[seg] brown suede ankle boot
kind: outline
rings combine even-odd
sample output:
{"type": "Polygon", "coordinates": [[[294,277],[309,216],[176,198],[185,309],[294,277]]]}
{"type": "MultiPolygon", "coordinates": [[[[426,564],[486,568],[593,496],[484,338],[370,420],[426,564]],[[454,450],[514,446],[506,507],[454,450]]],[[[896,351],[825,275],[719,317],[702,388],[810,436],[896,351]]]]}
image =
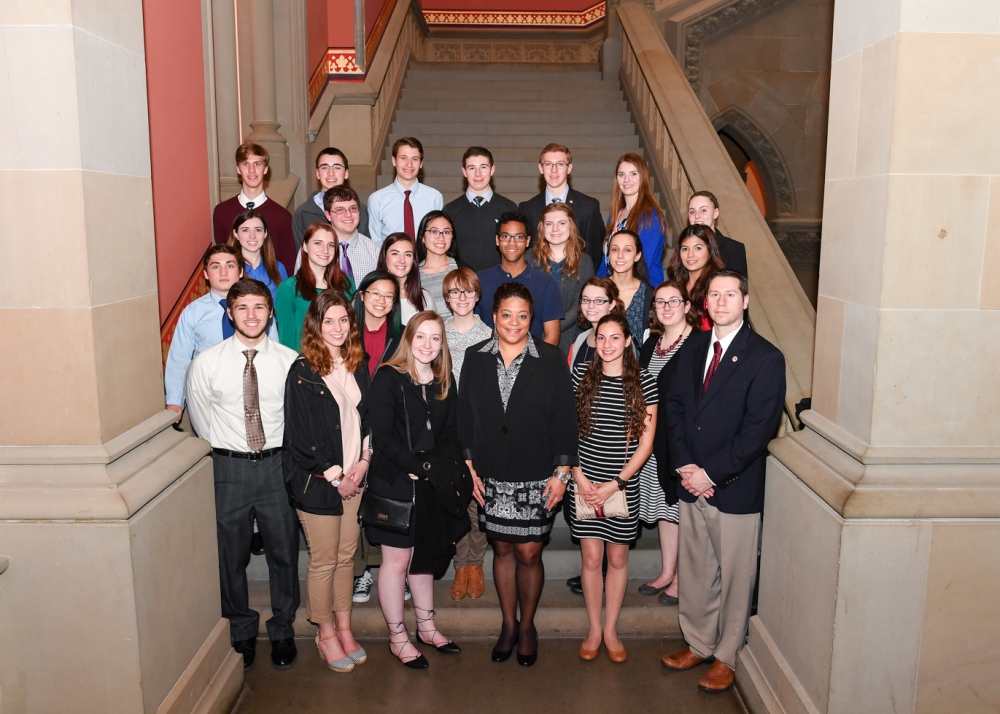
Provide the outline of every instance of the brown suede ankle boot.
{"type": "Polygon", "coordinates": [[[480,597],[484,594],[485,590],[484,573],[482,564],[468,566],[468,594],[470,598],[476,599],[480,597]]]}
{"type": "Polygon", "coordinates": [[[469,579],[469,573],[472,566],[464,566],[456,568],[454,581],[450,591],[451,598],[454,600],[460,600],[465,598],[468,593],[469,579]]]}

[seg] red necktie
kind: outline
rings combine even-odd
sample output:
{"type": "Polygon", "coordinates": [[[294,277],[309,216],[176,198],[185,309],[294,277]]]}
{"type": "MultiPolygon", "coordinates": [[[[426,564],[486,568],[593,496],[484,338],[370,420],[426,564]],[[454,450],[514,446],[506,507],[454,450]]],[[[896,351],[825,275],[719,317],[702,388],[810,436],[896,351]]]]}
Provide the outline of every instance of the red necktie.
{"type": "Polygon", "coordinates": [[[404,232],[412,238],[415,237],[415,230],[413,208],[410,199],[411,190],[406,190],[405,192],[404,209],[404,232]]]}
{"type": "Polygon", "coordinates": [[[702,396],[706,394],[710,383],[720,363],[722,354],[722,347],[720,341],[714,341],[714,355],[705,377],[703,385],[702,396]]]}

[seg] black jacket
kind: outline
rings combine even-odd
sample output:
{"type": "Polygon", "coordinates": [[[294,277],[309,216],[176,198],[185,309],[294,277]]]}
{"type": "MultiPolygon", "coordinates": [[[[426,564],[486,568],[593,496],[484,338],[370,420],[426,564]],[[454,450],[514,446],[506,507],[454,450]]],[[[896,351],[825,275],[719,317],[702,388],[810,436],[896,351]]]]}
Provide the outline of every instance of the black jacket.
{"type": "MultiPolygon", "coordinates": [[[[603,257],[603,246],[605,234],[605,223],[601,215],[600,202],[596,199],[570,188],[568,192],[566,201],[571,207],[576,217],[579,232],[586,246],[588,254],[595,268],[601,265],[603,257]]],[[[518,205],[520,210],[527,218],[529,223],[526,227],[533,240],[536,236],[536,230],[545,206],[545,194],[543,192],[518,205]]]]}
{"type": "Polygon", "coordinates": [[[578,461],[578,430],[574,391],[566,359],[558,348],[533,338],[539,357],[526,356],[521,366],[505,411],[499,389],[496,355],[480,351],[489,341],[468,348],[463,366],[459,404],[459,435],[467,459],[473,459],[478,476],[499,481],[539,481],[551,476],[556,465],[576,465],[578,461]]]}
{"type": "MultiPolygon", "coordinates": [[[[671,469],[693,463],[702,467],[716,485],[715,493],[707,502],[726,514],[745,514],[763,512],[765,473],[768,442],[775,437],[785,398],[785,361],[781,352],[765,339],[752,331],[745,321],[736,336],[724,354],[706,394],[702,396],[703,374],[714,331],[693,334],[679,355],[677,371],[666,405],[671,469]]],[[[691,504],[696,500],[678,481],[678,497],[691,504]]]]}
{"type": "MultiPolygon", "coordinates": [[[[302,355],[293,364],[286,380],[284,403],[284,430],[282,460],[283,474],[291,505],[297,509],[311,514],[339,516],[343,514],[343,505],[338,490],[320,476],[330,467],[344,464],[339,405],[320,375],[316,373],[302,355]]],[[[361,420],[361,440],[369,434],[368,403],[370,388],[367,365],[364,360],[353,375],[361,392],[358,410],[361,420]]]]}
{"type": "Polygon", "coordinates": [[[734,270],[749,278],[746,254],[746,249],[744,244],[726,236],[716,229],[716,238],[722,259],[727,269],[734,270]]]}

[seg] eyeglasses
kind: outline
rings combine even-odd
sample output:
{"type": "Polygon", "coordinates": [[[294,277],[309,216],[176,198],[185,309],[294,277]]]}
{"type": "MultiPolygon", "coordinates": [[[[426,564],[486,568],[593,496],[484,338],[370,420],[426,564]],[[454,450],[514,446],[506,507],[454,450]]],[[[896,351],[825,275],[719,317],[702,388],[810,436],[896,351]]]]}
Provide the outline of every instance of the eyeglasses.
{"type": "Polygon", "coordinates": [[[343,170],[346,168],[344,165],[337,163],[331,164],[323,163],[317,168],[321,171],[339,170],[343,170]]]}
{"type": "Polygon", "coordinates": [[[505,233],[501,233],[498,237],[500,242],[508,242],[513,240],[517,243],[525,243],[529,237],[525,234],[517,234],[513,235],[505,233]]]}
{"type": "Polygon", "coordinates": [[[373,301],[380,302],[392,303],[395,299],[395,295],[388,295],[373,291],[366,290],[361,292],[366,295],[369,296],[373,301]]]}
{"type": "Polygon", "coordinates": [[[543,169],[548,170],[555,168],[562,170],[566,168],[569,164],[565,162],[543,162],[542,165],[543,169]]]}
{"type": "Polygon", "coordinates": [[[609,299],[599,298],[591,298],[581,297],[580,301],[581,305],[591,305],[602,306],[609,303],[610,301],[609,299]]]}
{"type": "Polygon", "coordinates": [[[358,205],[354,205],[349,207],[342,207],[336,208],[331,211],[332,215],[341,216],[345,215],[349,213],[353,214],[357,214],[361,211],[358,205]]]}
{"type": "Polygon", "coordinates": [[[439,235],[447,238],[451,238],[454,234],[454,231],[450,229],[445,229],[443,230],[435,228],[429,228],[425,230],[425,235],[429,235],[435,238],[439,236],[439,235]]]}
{"type": "Polygon", "coordinates": [[[468,290],[450,289],[448,292],[448,296],[453,299],[475,297],[477,294],[477,292],[473,290],[468,290]]]}
{"type": "Polygon", "coordinates": [[[678,308],[682,305],[684,301],[677,297],[669,299],[657,299],[653,301],[653,304],[656,309],[661,309],[667,306],[669,306],[674,309],[678,308]]]}

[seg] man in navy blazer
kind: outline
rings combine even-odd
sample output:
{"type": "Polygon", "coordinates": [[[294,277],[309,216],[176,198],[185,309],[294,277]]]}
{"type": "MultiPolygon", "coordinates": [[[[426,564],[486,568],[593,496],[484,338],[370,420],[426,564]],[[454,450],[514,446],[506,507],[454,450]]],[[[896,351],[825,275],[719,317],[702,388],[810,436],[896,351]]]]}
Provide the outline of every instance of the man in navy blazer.
{"type": "Polygon", "coordinates": [[[743,317],[749,303],[747,278],[733,270],[722,270],[712,278],[707,295],[707,310],[715,326],[712,331],[692,336],[679,357],[677,373],[666,404],[671,466],[679,474],[679,621],[688,649],[662,658],[665,668],[684,671],[714,658],[713,665],[698,686],[710,692],[726,691],[733,684],[737,653],[744,645],[755,580],[768,443],[776,435],[785,397],[785,362],[782,352],[751,330],[743,317]]]}

